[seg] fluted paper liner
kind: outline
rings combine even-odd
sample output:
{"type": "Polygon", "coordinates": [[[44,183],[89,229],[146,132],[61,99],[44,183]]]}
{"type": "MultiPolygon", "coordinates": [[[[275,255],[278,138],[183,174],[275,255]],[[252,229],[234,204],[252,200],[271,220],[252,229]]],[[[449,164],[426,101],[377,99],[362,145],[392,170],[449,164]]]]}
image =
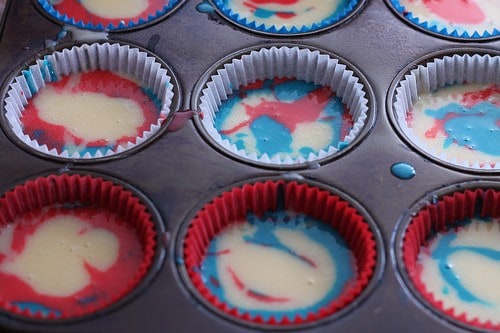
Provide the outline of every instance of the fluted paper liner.
{"type": "Polygon", "coordinates": [[[339,150],[349,146],[358,136],[367,123],[369,109],[367,96],[363,85],[355,74],[337,59],[325,54],[305,48],[283,46],[278,48],[274,46],[254,51],[228,62],[211,77],[201,95],[199,108],[203,113],[202,125],[210,137],[223,149],[245,160],[272,165],[297,165],[324,159],[336,154],[339,150]],[[301,156],[294,158],[288,156],[281,158],[277,155],[270,157],[266,154],[259,156],[255,153],[247,154],[244,150],[238,149],[236,145],[221,137],[214,125],[214,119],[220,105],[232,94],[234,90],[259,80],[273,79],[276,78],[286,78],[302,80],[330,88],[348,109],[353,121],[353,127],[338,147],[331,146],[316,153],[310,153],[306,159],[301,156]]]}
{"type": "Polygon", "coordinates": [[[420,209],[412,219],[404,233],[401,251],[403,262],[411,283],[427,302],[437,311],[459,322],[480,328],[491,330],[500,330],[500,322],[483,321],[469,314],[465,311],[444,304],[442,300],[426,289],[426,281],[422,281],[420,277],[421,269],[417,260],[422,248],[428,245],[430,238],[437,233],[448,231],[458,221],[474,217],[478,215],[483,218],[500,218],[500,191],[493,189],[484,189],[478,188],[451,193],[440,198],[435,202],[420,209]]]}
{"type": "MultiPolygon", "coordinates": [[[[445,151],[440,152],[433,148],[426,145],[414,132],[408,122],[407,117],[413,106],[418,100],[420,95],[440,89],[450,85],[471,83],[500,85],[500,56],[496,55],[464,54],[451,54],[441,58],[437,58],[419,66],[406,74],[396,87],[392,109],[398,129],[411,143],[429,155],[448,164],[471,170],[500,170],[500,157],[493,156],[490,161],[471,160],[458,156],[448,156],[445,151]]],[[[462,147],[464,151],[467,149],[462,147]]]]}
{"type": "Polygon", "coordinates": [[[403,17],[411,24],[431,33],[455,39],[475,41],[490,39],[500,36],[500,25],[498,21],[494,22],[494,18],[490,22],[483,23],[483,28],[479,27],[473,28],[474,24],[465,24],[459,23],[451,24],[444,19],[440,19],[441,22],[429,21],[425,18],[419,16],[411,11],[411,8],[407,8],[402,4],[400,0],[389,0],[390,5],[403,17]]]}
{"type": "MultiPolygon", "coordinates": [[[[36,0],[42,9],[55,19],[61,23],[71,25],[81,29],[100,31],[117,31],[139,27],[147,24],[172,12],[183,0],[169,0],[165,1],[165,4],[144,12],[137,18],[115,18],[111,19],[98,17],[97,15],[88,14],[95,17],[76,18],[70,13],[60,11],[53,6],[60,1],[48,0],[36,0]]],[[[84,11],[86,11],[82,5],[80,5],[84,11]]]]}
{"type": "Polygon", "coordinates": [[[297,24],[288,26],[283,24],[267,24],[242,15],[228,5],[228,0],[215,0],[214,3],[224,17],[240,26],[241,26],[253,31],[267,34],[288,36],[293,35],[301,35],[314,33],[323,30],[340,23],[360,8],[362,1],[356,0],[346,0],[345,3],[340,3],[339,6],[334,13],[323,19],[310,24],[297,24]]]}
{"type": "Polygon", "coordinates": [[[154,57],[143,51],[127,45],[104,43],[94,43],[74,47],[55,52],[40,59],[12,80],[9,85],[5,100],[4,111],[8,126],[16,137],[29,148],[47,155],[68,159],[93,159],[111,156],[124,152],[144,143],[159,131],[169,115],[173,112],[170,108],[174,94],[170,74],[154,57]],[[66,150],[59,151],[55,148],[49,148],[44,142],[40,142],[24,133],[22,121],[23,112],[32,97],[48,83],[59,81],[62,77],[82,72],[90,72],[98,70],[104,70],[135,79],[140,87],[151,92],[161,105],[158,120],[150,125],[149,129],[124,145],[119,145],[114,149],[108,149],[103,153],[100,149],[93,153],[87,151],[83,155],[78,152],[70,153],[66,150]]]}
{"type": "MultiPolygon", "coordinates": [[[[0,308],[14,314],[29,318],[49,320],[71,319],[91,314],[102,310],[125,297],[137,286],[148,272],[155,256],[156,234],[152,218],[145,205],[129,191],[109,180],[88,175],[69,174],[62,174],[36,178],[14,188],[3,195],[0,199],[0,226],[5,226],[11,223],[18,217],[50,207],[88,207],[102,209],[119,217],[122,222],[128,224],[142,246],[142,261],[134,274],[130,276],[127,283],[117,283],[107,297],[97,298],[97,301],[81,304],[79,309],[57,309],[61,312],[57,315],[52,311],[48,314],[38,311],[33,312],[28,309],[23,309],[12,303],[10,299],[0,299],[0,308]]],[[[58,300],[53,296],[50,300],[58,300]]],[[[44,305],[50,307],[49,303],[44,305]]]]}
{"type": "Polygon", "coordinates": [[[251,184],[246,184],[223,193],[204,206],[191,221],[183,242],[183,262],[191,282],[196,289],[200,297],[204,298],[212,306],[232,317],[252,323],[281,326],[298,325],[315,321],[329,316],[339,311],[354,301],[360,294],[372,278],[377,259],[377,246],[372,232],[368,224],[358,212],[350,204],[339,197],[325,190],[296,182],[274,181],[264,181],[251,184]],[[356,263],[356,280],[348,283],[340,295],[321,310],[303,317],[298,314],[294,317],[285,316],[280,320],[272,317],[265,321],[260,315],[252,316],[246,311],[230,306],[220,300],[209,291],[202,279],[199,268],[204,258],[210,241],[225,228],[230,225],[246,219],[247,212],[260,216],[266,212],[273,211],[279,208],[281,200],[285,203],[282,209],[289,210],[315,218],[329,225],[338,232],[354,255],[356,263]]]}

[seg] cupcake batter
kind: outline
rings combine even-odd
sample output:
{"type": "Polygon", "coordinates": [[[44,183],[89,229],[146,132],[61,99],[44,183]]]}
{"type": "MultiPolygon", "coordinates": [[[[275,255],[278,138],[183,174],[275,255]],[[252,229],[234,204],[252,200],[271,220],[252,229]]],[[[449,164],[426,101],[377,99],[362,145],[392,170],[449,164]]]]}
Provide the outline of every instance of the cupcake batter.
{"type": "Polygon", "coordinates": [[[324,21],[342,12],[347,4],[345,0],[252,0],[224,0],[225,5],[232,13],[236,13],[242,18],[246,18],[251,22],[255,22],[257,26],[264,24],[268,27],[275,26],[279,29],[283,27],[290,28],[295,27],[299,28],[305,26],[309,27],[315,24],[319,25],[324,21]]]}
{"type": "Polygon", "coordinates": [[[134,229],[114,214],[93,207],[77,208],[64,208],[55,206],[21,216],[11,223],[0,228],[0,284],[10,286],[0,290],[0,302],[9,306],[28,310],[33,314],[40,313],[44,316],[69,317],[99,309],[120,297],[129,287],[135,277],[143,259],[142,245],[134,229]]]}
{"type": "Polygon", "coordinates": [[[66,297],[78,292],[86,287],[92,278],[84,266],[89,265],[101,271],[106,271],[115,263],[118,257],[119,245],[118,238],[112,233],[102,228],[94,228],[83,220],[73,216],[57,216],[42,223],[30,237],[26,239],[26,245],[20,253],[8,250],[12,247],[13,241],[14,225],[9,225],[3,228],[0,236],[0,240],[5,258],[0,266],[0,272],[13,275],[19,278],[29,285],[38,293],[56,297],[66,297]]]}
{"type": "Polygon", "coordinates": [[[484,322],[489,320],[497,326],[500,322],[500,290],[494,287],[500,278],[500,218],[490,219],[473,218],[462,222],[456,229],[437,234],[430,242],[429,246],[422,249],[418,259],[422,268],[420,279],[425,285],[427,291],[431,292],[438,300],[444,303],[443,309],[455,308],[457,316],[465,312],[468,320],[478,318],[484,322]]]}
{"type": "Polygon", "coordinates": [[[139,24],[140,20],[149,21],[165,11],[179,0],[60,0],[56,1],[48,0],[38,0],[39,3],[44,4],[48,2],[58,15],[62,16],[73,22],[78,22],[82,23],[86,26],[90,25],[94,28],[101,26],[101,30],[105,28],[115,28],[121,26],[133,26],[139,24]]]}
{"type": "Polygon", "coordinates": [[[420,23],[428,22],[428,27],[436,26],[438,32],[446,28],[449,35],[455,30],[460,34],[467,32],[470,37],[477,31],[481,36],[485,31],[492,33],[495,28],[500,30],[500,12],[498,9],[498,2],[494,0],[400,0],[400,4],[405,7],[405,12],[411,13],[414,18],[418,18],[420,23]]]}
{"type": "Polygon", "coordinates": [[[280,319],[284,316],[292,318],[299,314],[305,317],[309,312],[316,312],[330,303],[341,294],[348,282],[355,279],[354,258],[337,232],[323,223],[300,214],[296,215],[289,212],[277,211],[262,219],[249,214],[248,220],[224,229],[210,244],[201,268],[203,278],[211,292],[224,302],[243,311],[248,311],[253,317],[259,315],[266,320],[272,317],[280,319]],[[290,218],[289,223],[282,222],[290,218]]]}
{"type": "Polygon", "coordinates": [[[148,0],[80,0],[81,5],[89,12],[97,16],[109,19],[126,18],[133,18],[138,16],[144,11],[148,8],[148,0]]]}
{"type": "Polygon", "coordinates": [[[425,145],[425,149],[444,157],[448,160],[455,159],[459,162],[466,162],[470,165],[478,161],[480,165],[489,164],[493,167],[496,163],[500,163],[500,107],[500,87],[493,85],[468,84],[466,85],[456,85],[442,88],[437,91],[422,94],[407,116],[408,125],[416,137],[425,145]]]}
{"type": "Polygon", "coordinates": [[[22,115],[21,121],[25,133],[40,144],[46,144],[50,149],[55,148],[61,151],[66,150],[71,153],[78,152],[82,155],[87,152],[95,153],[98,149],[104,154],[109,149],[115,150],[119,146],[132,142],[152,125],[157,122],[160,112],[159,108],[147,93],[135,83],[128,79],[106,71],[96,71],[67,76],[60,81],[49,83],[38,92],[30,101],[22,115]]]}
{"type": "Polygon", "coordinates": [[[223,139],[227,139],[239,149],[244,151],[249,155],[255,152],[259,158],[266,153],[269,158],[276,156],[283,158],[287,156],[308,158],[310,153],[317,154],[322,150],[327,151],[330,146],[340,149],[344,147],[343,140],[352,128],[353,122],[351,116],[341,101],[329,88],[298,80],[282,79],[259,81],[241,88],[223,102],[215,116],[215,127],[223,139]]]}

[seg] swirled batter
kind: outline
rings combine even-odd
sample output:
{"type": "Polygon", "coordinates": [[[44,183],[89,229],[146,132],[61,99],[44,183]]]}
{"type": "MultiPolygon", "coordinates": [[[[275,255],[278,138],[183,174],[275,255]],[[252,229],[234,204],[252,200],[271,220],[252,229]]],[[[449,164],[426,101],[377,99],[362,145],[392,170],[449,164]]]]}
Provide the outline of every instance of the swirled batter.
{"type": "Polygon", "coordinates": [[[430,242],[428,246],[422,249],[418,259],[421,270],[420,279],[425,285],[426,289],[434,295],[436,299],[443,302],[443,310],[454,308],[457,316],[464,312],[468,320],[478,318],[483,322],[490,321],[497,326],[500,322],[500,290],[494,287],[500,278],[500,218],[492,219],[474,218],[459,222],[456,228],[444,233],[437,234],[430,242]]]}
{"type": "Polygon", "coordinates": [[[348,283],[356,279],[356,270],[352,254],[339,234],[326,224],[303,215],[282,211],[277,211],[260,218],[254,215],[249,215],[246,221],[241,221],[225,229],[213,239],[209,246],[201,268],[202,277],[210,291],[222,301],[242,311],[249,312],[253,317],[259,315],[266,319],[273,318],[280,319],[285,316],[292,318],[299,314],[305,317],[309,313],[318,311],[340,295],[348,283]]]}

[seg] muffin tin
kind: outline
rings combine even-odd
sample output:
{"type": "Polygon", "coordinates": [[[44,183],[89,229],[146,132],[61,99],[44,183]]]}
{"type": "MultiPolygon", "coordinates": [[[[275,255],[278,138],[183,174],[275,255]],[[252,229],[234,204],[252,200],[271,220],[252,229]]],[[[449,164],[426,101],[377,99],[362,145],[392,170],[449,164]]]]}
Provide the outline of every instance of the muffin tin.
{"type": "Polygon", "coordinates": [[[430,309],[408,286],[398,259],[401,233],[413,207],[425,205],[444,189],[466,187],[477,182],[496,188],[500,181],[500,172],[463,169],[435,161],[410,145],[391,121],[393,90],[403,74],[430,55],[472,52],[499,55],[500,41],[497,37],[481,41],[446,39],[415,28],[396,15],[388,2],[373,0],[364,2],[355,15],[339,25],[323,31],[302,36],[263,35],[243,28],[224,19],[205,0],[186,0],[165,18],[135,29],[109,33],[84,31],[71,27],[64,27],[47,18],[35,1],[19,0],[7,2],[0,33],[0,75],[2,108],[9,79],[41,55],[78,44],[108,41],[135,45],[155,55],[169,66],[178,81],[179,106],[173,106],[175,125],[139,148],[115,158],[82,162],[74,159],[61,160],[38,154],[20,146],[2,131],[0,135],[0,189],[2,193],[41,175],[68,173],[98,175],[131,186],[159,217],[159,241],[166,255],[157,255],[148,279],[131,297],[106,310],[84,318],[62,322],[27,320],[0,312],[0,331],[11,332],[247,332],[267,330],[297,330],[309,332],[444,332],[482,331],[452,321],[430,309]],[[286,180],[316,185],[353,200],[369,216],[381,238],[377,261],[378,269],[363,297],[351,304],[348,310],[306,326],[268,328],[229,320],[192,295],[179,270],[182,260],[175,246],[185,227],[203,204],[218,194],[241,184],[250,183],[258,179],[286,180]],[[279,168],[243,161],[214,147],[189,117],[200,117],[196,112],[181,112],[197,108],[201,81],[206,80],[213,66],[232,54],[244,49],[270,47],[276,45],[296,46],[322,50],[345,61],[362,76],[369,92],[369,111],[373,116],[361,138],[338,157],[294,167],[279,168]]]}

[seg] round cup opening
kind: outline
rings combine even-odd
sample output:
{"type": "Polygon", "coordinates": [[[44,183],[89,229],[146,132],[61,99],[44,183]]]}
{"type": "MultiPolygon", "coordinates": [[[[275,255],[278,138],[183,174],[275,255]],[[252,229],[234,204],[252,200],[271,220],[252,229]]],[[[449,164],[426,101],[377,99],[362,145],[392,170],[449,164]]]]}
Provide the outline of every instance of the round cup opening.
{"type": "Polygon", "coordinates": [[[204,118],[196,117],[195,122],[201,134],[215,147],[232,157],[257,166],[273,168],[306,168],[342,155],[349,150],[366,135],[375,118],[373,96],[362,75],[351,70],[352,66],[345,61],[322,51],[297,46],[293,47],[277,45],[269,48],[252,48],[224,58],[205,73],[195,88],[192,101],[193,108],[202,112],[204,118]]]}
{"type": "Polygon", "coordinates": [[[77,162],[88,162],[111,159],[131,153],[150,142],[164,131],[172,116],[179,106],[179,96],[178,84],[169,67],[147,52],[130,45],[106,42],[73,46],[48,54],[37,60],[31,65],[16,72],[4,88],[2,123],[4,130],[15,143],[33,153],[58,160],[71,160],[77,162]]]}
{"type": "Polygon", "coordinates": [[[273,36],[297,36],[308,35],[321,32],[338,26],[344,23],[358,14],[365,2],[364,0],[337,0],[317,1],[312,4],[306,1],[300,1],[293,3],[265,4],[257,1],[227,0],[209,0],[220,15],[229,22],[243,29],[256,33],[273,36]]]}
{"type": "Polygon", "coordinates": [[[500,168],[500,151],[494,143],[499,129],[496,120],[499,108],[498,99],[500,95],[500,82],[497,74],[500,62],[500,55],[494,51],[457,49],[439,52],[426,56],[412,63],[397,76],[390,88],[387,103],[390,119],[395,129],[408,144],[427,157],[445,166],[467,172],[496,173],[500,168]]]}
{"type": "Polygon", "coordinates": [[[46,16],[50,19],[60,24],[73,26],[79,29],[98,31],[122,32],[146,27],[164,19],[171,14],[184,3],[184,0],[152,0],[128,1],[122,2],[122,7],[111,7],[104,2],[69,0],[60,1],[44,0],[32,0],[37,8],[46,16]]]}
{"type": "Polygon", "coordinates": [[[415,205],[401,222],[395,242],[396,263],[403,282],[417,300],[439,318],[460,327],[476,331],[494,331],[499,330],[498,311],[495,311],[495,294],[484,289],[478,289],[479,286],[488,286],[488,280],[495,280],[495,257],[500,251],[497,245],[500,238],[500,213],[499,208],[500,193],[498,184],[490,182],[472,182],[450,186],[430,194],[415,205]]]}
{"type": "Polygon", "coordinates": [[[38,324],[65,323],[84,319],[99,313],[116,309],[132,299],[152,277],[154,266],[163,258],[159,234],[162,230],[157,214],[148,203],[144,203],[144,198],[118,182],[92,175],[62,174],[37,177],[6,192],[0,199],[0,237],[2,241],[0,271],[0,280],[9,286],[0,293],[0,307],[3,312],[24,321],[33,321],[38,324]]]}
{"type": "Polygon", "coordinates": [[[203,206],[192,219],[188,220],[179,234],[177,250],[182,263],[178,268],[185,283],[195,297],[210,309],[225,318],[243,325],[266,329],[285,329],[311,326],[341,316],[354,308],[374,286],[383,258],[383,251],[377,231],[353,205],[331,192],[306,184],[294,182],[263,180],[251,184],[247,183],[224,192],[203,206]],[[293,277],[296,289],[287,288],[296,291],[300,285],[313,288],[301,296],[290,293],[286,295],[274,288],[278,285],[266,285],[272,279],[280,285],[293,277]],[[328,275],[337,282],[325,282],[326,287],[317,297],[315,281],[329,281],[328,275]],[[280,280],[279,275],[294,265],[298,265],[299,270],[287,275],[288,279],[280,280]],[[311,297],[311,305],[297,305],[293,302],[311,297]],[[264,270],[253,270],[253,264],[266,266],[264,270]],[[237,260],[238,253],[244,253],[246,260],[237,260]],[[273,273],[279,263],[285,263],[284,267],[273,273]],[[330,263],[338,270],[331,276],[330,263]],[[329,253],[323,257],[317,253],[329,253]],[[259,275],[259,271],[269,278],[259,275]]]}
{"type": "Polygon", "coordinates": [[[489,0],[481,0],[465,3],[445,4],[441,4],[428,3],[423,0],[386,0],[387,4],[392,11],[407,24],[421,31],[437,37],[461,42],[488,41],[497,40],[500,36],[500,27],[498,23],[500,19],[498,12],[493,9],[495,4],[489,0]],[[450,5],[457,9],[456,12],[447,10],[450,5]]]}

